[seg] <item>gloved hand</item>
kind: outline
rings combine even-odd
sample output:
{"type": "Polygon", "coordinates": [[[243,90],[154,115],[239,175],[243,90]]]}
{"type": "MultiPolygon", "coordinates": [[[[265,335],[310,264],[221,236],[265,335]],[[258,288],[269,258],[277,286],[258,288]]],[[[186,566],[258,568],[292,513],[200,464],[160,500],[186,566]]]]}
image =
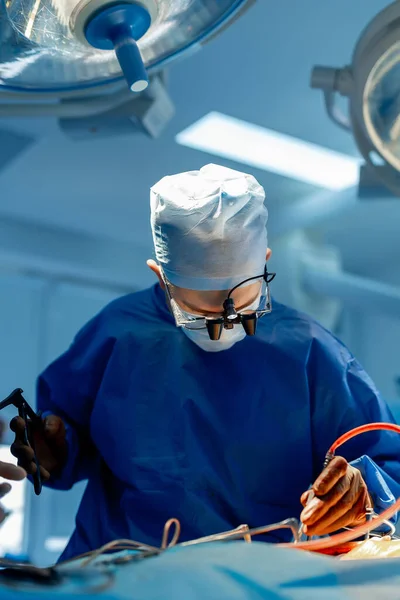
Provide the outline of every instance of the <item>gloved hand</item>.
{"type": "MultiPolygon", "coordinates": [[[[17,481],[24,479],[26,476],[26,472],[21,468],[11,464],[0,461],[0,476],[6,479],[17,481]]],[[[11,489],[10,484],[6,483],[0,483],[0,498],[3,498],[11,489]]],[[[8,514],[0,504],[0,524],[4,522],[8,514]]]]}
{"type": "Polygon", "coordinates": [[[303,532],[310,537],[315,535],[320,536],[325,535],[345,527],[354,527],[366,522],[366,508],[373,506],[365,483],[359,470],[353,467],[343,457],[335,457],[316,480],[311,489],[304,493],[301,497],[301,503],[305,507],[300,517],[303,524],[303,532]],[[307,505],[312,491],[315,496],[307,505]]]}
{"type": "MultiPolygon", "coordinates": [[[[51,475],[62,469],[66,461],[67,455],[67,449],[65,425],[60,417],[54,415],[50,415],[42,420],[43,427],[35,425],[30,421],[28,423],[28,438],[30,442],[34,441],[36,455],[40,468],[41,477],[43,481],[47,481],[51,475]]],[[[34,454],[33,449],[28,446],[24,443],[24,435],[25,421],[20,417],[15,417],[10,424],[10,428],[15,434],[15,439],[11,447],[11,451],[14,456],[18,458],[18,465],[22,467],[28,474],[33,475],[36,471],[36,465],[33,460],[34,454]]]]}

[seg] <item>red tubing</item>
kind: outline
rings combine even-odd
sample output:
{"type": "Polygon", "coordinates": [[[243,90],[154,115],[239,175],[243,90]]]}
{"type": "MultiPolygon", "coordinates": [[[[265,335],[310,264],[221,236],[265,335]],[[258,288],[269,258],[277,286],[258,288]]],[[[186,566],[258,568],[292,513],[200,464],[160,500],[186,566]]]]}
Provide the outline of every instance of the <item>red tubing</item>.
{"type": "Polygon", "coordinates": [[[353,429],[339,437],[330,448],[328,454],[334,454],[337,449],[346,442],[358,435],[364,433],[371,431],[384,430],[392,431],[400,433],[400,426],[395,424],[389,423],[372,423],[363,425],[353,429]]]}
{"type": "MultiPolygon", "coordinates": [[[[280,547],[300,549],[315,552],[328,549],[337,546],[341,544],[345,544],[367,533],[372,529],[375,529],[385,521],[389,520],[396,512],[400,510],[400,498],[398,498],[394,504],[378,516],[372,520],[351,530],[316,540],[307,542],[279,544],[280,547]]],[[[342,445],[357,435],[371,431],[386,430],[400,433],[400,426],[392,423],[370,423],[353,429],[338,438],[330,448],[327,454],[333,457],[337,449],[342,445]]]]}

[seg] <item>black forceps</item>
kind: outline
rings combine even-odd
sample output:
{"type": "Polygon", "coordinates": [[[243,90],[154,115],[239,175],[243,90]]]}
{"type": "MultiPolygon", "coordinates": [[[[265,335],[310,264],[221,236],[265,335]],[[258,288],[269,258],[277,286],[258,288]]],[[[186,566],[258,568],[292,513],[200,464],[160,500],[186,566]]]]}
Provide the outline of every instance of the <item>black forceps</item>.
{"type": "Polygon", "coordinates": [[[42,483],[39,464],[37,458],[33,438],[31,443],[29,442],[28,433],[28,419],[37,426],[42,427],[42,420],[40,414],[37,415],[22,395],[23,389],[17,388],[6,398],[0,403],[0,411],[8,406],[13,405],[18,409],[18,415],[25,421],[24,438],[24,443],[29,447],[31,447],[34,453],[34,461],[36,465],[36,472],[32,475],[34,486],[35,495],[40,495],[42,488],[42,483]]]}

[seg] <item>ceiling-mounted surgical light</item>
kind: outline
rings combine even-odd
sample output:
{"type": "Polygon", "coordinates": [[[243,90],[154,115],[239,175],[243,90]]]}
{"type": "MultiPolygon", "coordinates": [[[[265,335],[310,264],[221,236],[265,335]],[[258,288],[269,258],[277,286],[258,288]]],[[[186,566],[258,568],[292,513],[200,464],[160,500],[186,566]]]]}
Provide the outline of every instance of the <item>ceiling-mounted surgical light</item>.
{"type": "Polygon", "coordinates": [[[0,116],[11,114],[16,115],[19,109],[24,116],[42,114],[57,115],[57,101],[62,100],[59,116],[80,117],[78,102],[85,101],[87,105],[83,111],[84,116],[96,114],[97,103],[102,99],[103,110],[98,110],[97,114],[113,109],[129,101],[129,88],[134,92],[141,92],[147,87],[150,77],[154,77],[170,62],[184,55],[190,50],[197,49],[251,5],[255,0],[0,0],[0,116]],[[68,114],[69,102],[72,108],[68,114]]]}
{"type": "Polygon", "coordinates": [[[338,125],[352,132],[358,147],[368,166],[369,170],[373,169],[376,178],[393,193],[400,196],[400,10],[400,2],[396,1],[378,14],[362,33],[353,54],[351,65],[341,69],[317,66],[312,70],[311,87],[324,91],[326,109],[330,118],[338,125]],[[336,99],[337,93],[349,99],[349,115],[344,115],[338,109],[336,99]]]}

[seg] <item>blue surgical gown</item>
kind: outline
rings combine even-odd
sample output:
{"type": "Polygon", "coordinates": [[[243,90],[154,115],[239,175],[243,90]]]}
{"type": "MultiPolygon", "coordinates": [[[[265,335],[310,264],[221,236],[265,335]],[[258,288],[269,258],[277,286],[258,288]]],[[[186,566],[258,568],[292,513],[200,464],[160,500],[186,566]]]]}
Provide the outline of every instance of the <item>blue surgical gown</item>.
{"type": "MultiPolygon", "coordinates": [[[[300,516],[300,497],[321,471],[326,451],[336,438],[357,425],[375,421],[393,421],[392,415],[370,379],[343,344],[310,318],[275,302],[272,313],[259,321],[257,335],[246,339],[225,352],[207,353],[192,343],[174,323],[160,286],[122,297],[108,305],[79,332],[69,349],[43,372],[38,381],[38,408],[61,416],[67,424],[68,461],[62,473],[48,483],[55,488],[67,490],[78,480],[89,479],[76,519],[76,528],[62,558],[66,559],[122,537],[159,546],[165,521],[176,516],[182,524],[181,541],[231,529],[245,522],[252,527],[300,516]]],[[[363,434],[343,447],[339,453],[361,469],[378,512],[389,506],[400,494],[400,435],[389,432],[363,434]]],[[[268,536],[270,541],[287,540],[285,530],[268,536]]]]}

